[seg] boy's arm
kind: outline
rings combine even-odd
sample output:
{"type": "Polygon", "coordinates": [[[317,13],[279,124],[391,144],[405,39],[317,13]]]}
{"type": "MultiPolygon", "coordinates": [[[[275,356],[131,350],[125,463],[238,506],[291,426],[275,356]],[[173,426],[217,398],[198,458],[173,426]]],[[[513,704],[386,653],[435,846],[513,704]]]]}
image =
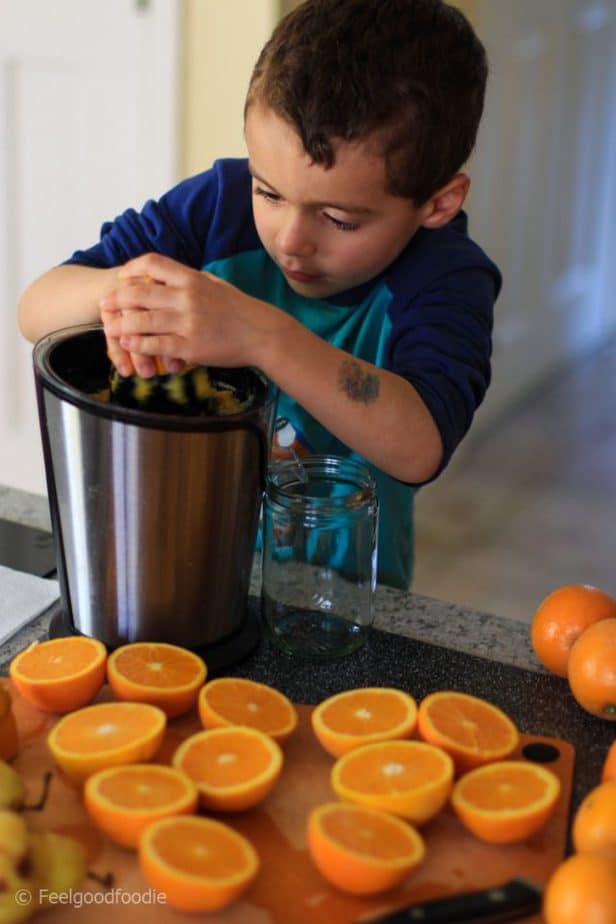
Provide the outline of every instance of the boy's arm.
{"type": "Polygon", "coordinates": [[[288,316],[283,314],[276,336],[266,339],[261,346],[259,367],[339,439],[388,474],[402,481],[415,484],[430,480],[438,471],[443,453],[443,444],[434,419],[415,388],[402,377],[357,358],[331,345],[288,316]]]}
{"type": "Polygon", "coordinates": [[[185,362],[224,366],[255,365],[343,442],[393,477],[415,484],[428,480],[438,471],[444,449],[434,419],[416,389],[402,377],[358,359],[326,342],[279,308],[251,296],[209,273],[192,270],[157,254],[149,254],[128,263],[118,274],[122,285],[102,301],[102,315],[108,337],[119,338],[122,347],[142,359],[134,365],[144,376],[154,372],[151,356],[176,356],[185,362]]]}
{"type": "Polygon", "coordinates": [[[65,264],[51,269],[34,281],[24,292],[19,301],[19,326],[24,337],[33,342],[53,331],[66,327],[100,321],[99,301],[118,284],[116,267],[103,269],[71,264],[65,264]]]}
{"type": "Polygon", "coordinates": [[[32,283],[22,295],[19,305],[19,325],[26,338],[34,342],[51,331],[76,324],[100,321],[99,301],[118,284],[117,269],[131,259],[153,250],[195,268],[226,253],[226,234],[236,238],[238,246],[255,247],[256,233],[249,219],[251,207],[250,191],[251,179],[244,160],[218,161],[212,169],[182,181],[158,200],[149,200],[139,213],[130,207],[114,220],[103,225],[100,241],[85,250],[75,252],[69,262],[53,268],[32,283]]]}

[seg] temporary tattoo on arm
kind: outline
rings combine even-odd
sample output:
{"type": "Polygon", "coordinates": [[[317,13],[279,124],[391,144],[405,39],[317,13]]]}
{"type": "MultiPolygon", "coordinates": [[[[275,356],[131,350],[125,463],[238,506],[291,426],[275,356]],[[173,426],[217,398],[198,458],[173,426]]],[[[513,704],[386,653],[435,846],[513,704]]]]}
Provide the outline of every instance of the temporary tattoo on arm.
{"type": "Polygon", "coordinates": [[[338,376],[338,383],[340,388],[352,401],[361,402],[367,405],[374,402],[379,395],[380,382],[377,375],[364,370],[356,360],[344,360],[341,365],[338,376]]]}

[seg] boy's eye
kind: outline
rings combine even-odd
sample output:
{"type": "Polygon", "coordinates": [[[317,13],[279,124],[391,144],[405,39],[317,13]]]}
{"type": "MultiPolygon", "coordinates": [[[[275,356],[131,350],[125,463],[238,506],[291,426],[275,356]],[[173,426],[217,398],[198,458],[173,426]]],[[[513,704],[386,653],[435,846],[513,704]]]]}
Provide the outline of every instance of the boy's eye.
{"type": "Polygon", "coordinates": [[[355,222],[350,222],[337,219],[331,215],[324,213],[326,218],[337,228],[343,231],[354,231],[359,228],[359,224],[355,222]]]}
{"type": "Polygon", "coordinates": [[[261,196],[268,201],[276,202],[281,200],[279,195],[261,187],[255,187],[254,191],[255,195],[261,196]]]}
{"type": "MultiPolygon", "coordinates": [[[[342,231],[356,231],[359,227],[359,223],[346,221],[336,218],[325,211],[322,215],[338,229],[342,231]]],[[[282,201],[282,197],[278,194],[261,186],[255,186],[253,190],[255,196],[259,196],[271,203],[278,203],[282,201]]]]}

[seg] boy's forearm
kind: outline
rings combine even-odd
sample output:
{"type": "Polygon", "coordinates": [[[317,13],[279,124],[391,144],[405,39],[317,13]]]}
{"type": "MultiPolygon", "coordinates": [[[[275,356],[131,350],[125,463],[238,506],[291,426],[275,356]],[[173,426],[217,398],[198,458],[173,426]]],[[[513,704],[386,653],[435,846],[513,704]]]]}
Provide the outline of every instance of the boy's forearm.
{"type": "Polygon", "coordinates": [[[19,301],[19,326],[25,338],[34,342],[52,331],[71,326],[100,320],[99,300],[116,285],[117,268],[101,269],[68,264],[53,268],[37,279],[24,292],[19,301]]]}
{"type": "Polygon", "coordinates": [[[442,457],[442,441],[434,420],[416,390],[403,378],[355,357],[331,345],[286,315],[276,335],[272,337],[262,351],[260,366],[266,374],[343,442],[393,477],[411,483],[419,483],[429,479],[436,473],[442,457]]]}

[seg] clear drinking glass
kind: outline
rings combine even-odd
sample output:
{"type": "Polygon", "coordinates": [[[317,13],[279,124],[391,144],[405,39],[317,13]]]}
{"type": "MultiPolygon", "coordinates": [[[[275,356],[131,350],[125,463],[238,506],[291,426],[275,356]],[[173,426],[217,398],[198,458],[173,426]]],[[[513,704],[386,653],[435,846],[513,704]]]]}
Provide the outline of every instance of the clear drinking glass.
{"type": "Polygon", "coordinates": [[[310,659],[323,660],[340,657],[357,649],[365,639],[373,620],[372,599],[376,581],[376,563],[378,508],[374,481],[367,468],[355,461],[334,456],[312,456],[304,460],[276,462],[271,465],[267,475],[263,517],[263,569],[262,600],[265,623],[274,642],[286,652],[310,659]]]}

